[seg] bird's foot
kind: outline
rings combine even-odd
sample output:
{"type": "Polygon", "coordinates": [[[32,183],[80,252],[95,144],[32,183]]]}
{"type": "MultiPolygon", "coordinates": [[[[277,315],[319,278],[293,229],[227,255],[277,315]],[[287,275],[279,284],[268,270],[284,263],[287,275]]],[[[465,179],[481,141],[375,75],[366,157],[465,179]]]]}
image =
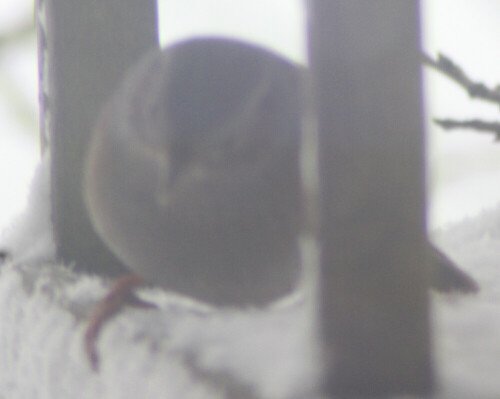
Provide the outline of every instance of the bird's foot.
{"type": "Polygon", "coordinates": [[[108,320],[120,311],[125,305],[129,305],[146,309],[156,308],[156,305],[143,300],[138,297],[134,294],[133,290],[141,286],[145,285],[145,281],[139,276],[133,274],[129,274],[115,280],[112,287],[108,293],[94,308],[91,314],[88,326],[85,332],[84,341],[85,351],[89,359],[90,364],[93,370],[97,372],[99,368],[99,357],[96,346],[96,343],[102,328],[108,320]]]}

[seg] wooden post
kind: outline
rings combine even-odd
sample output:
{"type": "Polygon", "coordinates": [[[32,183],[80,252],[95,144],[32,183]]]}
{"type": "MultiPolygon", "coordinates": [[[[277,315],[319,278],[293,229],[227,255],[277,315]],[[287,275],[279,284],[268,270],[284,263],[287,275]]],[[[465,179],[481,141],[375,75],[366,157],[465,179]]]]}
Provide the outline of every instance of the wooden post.
{"type": "Polygon", "coordinates": [[[157,45],[157,27],[156,0],[38,0],[37,6],[40,64],[41,133],[42,145],[50,150],[52,167],[51,177],[52,215],[59,258],[65,262],[73,262],[89,271],[116,272],[122,269],[118,261],[104,246],[93,232],[85,210],[81,189],[81,180],[83,160],[89,138],[101,106],[116,86],[127,67],[149,48],[157,45]]]}
{"type": "Polygon", "coordinates": [[[433,384],[429,339],[426,244],[425,235],[423,139],[419,50],[419,1],[329,0],[311,0],[309,35],[313,86],[316,94],[319,134],[319,167],[322,214],[320,241],[322,249],[320,289],[320,314],[326,366],[325,393],[330,397],[374,396],[398,393],[430,393],[433,384]]]}

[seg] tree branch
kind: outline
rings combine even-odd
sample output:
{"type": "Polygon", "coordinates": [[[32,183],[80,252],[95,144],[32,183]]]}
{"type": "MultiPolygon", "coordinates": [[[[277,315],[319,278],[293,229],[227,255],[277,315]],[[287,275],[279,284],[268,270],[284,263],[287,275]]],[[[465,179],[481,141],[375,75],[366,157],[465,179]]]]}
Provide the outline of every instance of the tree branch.
{"type": "Polygon", "coordinates": [[[481,83],[473,81],[469,76],[448,57],[438,52],[438,58],[435,60],[426,54],[422,52],[423,63],[437,70],[455,82],[466,90],[471,98],[475,98],[494,103],[500,105],[500,85],[493,89],[492,89],[481,83]]]}
{"type": "Polygon", "coordinates": [[[500,122],[488,122],[476,119],[472,120],[468,120],[460,121],[448,119],[433,119],[433,122],[437,124],[441,127],[446,130],[459,129],[470,129],[481,132],[492,133],[495,135],[495,140],[500,142],[500,122]]]}

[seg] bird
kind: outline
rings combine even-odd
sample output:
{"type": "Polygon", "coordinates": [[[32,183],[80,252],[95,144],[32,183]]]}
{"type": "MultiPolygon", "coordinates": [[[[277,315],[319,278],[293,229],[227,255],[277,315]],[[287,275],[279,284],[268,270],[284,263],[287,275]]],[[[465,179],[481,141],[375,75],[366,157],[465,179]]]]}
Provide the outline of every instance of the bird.
{"type": "Polygon", "coordinates": [[[136,273],[160,285],[216,305],[261,305],[289,292],[295,285],[298,275],[296,232],[300,226],[301,210],[298,156],[300,137],[300,111],[299,78],[292,63],[256,46],[220,39],[193,39],[173,46],[164,51],[153,51],[134,67],[106,107],[91,142],[85,165],[84,194],[92,224],[102,239],[127,267],[136,273]]]}
{"type": "MultiPolygon", "coordinates": [[[[117,309],[122,298],[141,306],[148,306],[130,293],[133,288],[148,282],[216,306],[263,306],[293,291],[299,284],[301,273],[298,239],[304,219],[300,172],[301,110],[301,78],[304,67],[260,46],[233,39],[205,37],[182,40],[164,49],[153,49],[132,66],[115,92],[104,106],[91,139],[84,167],[83,192],[91,223],[102,240],[133,274],[118,281],[91,319],[85,341],[92,364],[97,365],[95,342],[104,320],[117,309]]],[[[444,267],[454,269],[451,260],[444,267]]],[[[472,280],[460,279],[467,286],[472,280]]]]}

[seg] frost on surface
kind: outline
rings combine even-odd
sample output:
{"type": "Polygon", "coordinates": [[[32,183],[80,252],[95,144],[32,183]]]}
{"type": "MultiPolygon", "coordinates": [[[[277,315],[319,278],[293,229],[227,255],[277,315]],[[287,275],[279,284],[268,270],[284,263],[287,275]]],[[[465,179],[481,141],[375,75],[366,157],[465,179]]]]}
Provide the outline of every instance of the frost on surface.
{"type": "Polygon", "coordinates": [[[89,310],[106,293],[103,281],[96,277],[78,275],[60,265],[49,264],[25,266],[9,263],[3,265],[0,275],[0,392],[9,398],[153,398],[283,398],[302,397],[313,388],[318,364],[314,355],[313,337],[303,297],[298,295],[280,304],[264,309],[213,309],[185,298],[155,289],[144,290],[143,295],[160,306],[159,310],[146,310],[125,309],[104,328],[98,343],[101,360],[99,374],[93,372],[83,350],[83,335],[89,310]]]}
{"type": "Polygon", "coordinates": [[[434,236],[435,242],[442,248],[465,270],[478,280],[481,290],[479,294],[471,296],[449,296],[433,294],[434,331],[437,367],[441,385],[450,398],[475,398],[486,399],[500,397],[500,313],[500,205],[493,209],[444,231],[437,232],[434,236]]]}
{"type": "Polygon", "coordinates": [[[148,300],[158,303],[159,310],[150,311],[125,309],[104,328],[98,343],[101,360],[100,374],[93,373],[83,350],[83,336],[90,310],[106,294],[107,282],[100,278],[76,273],[67,266],[54,264],[54,243],[49,215],[49,159],[45,158],[35,174],[26,212],[14,221],[0,236],[0,248],[9,251],[9,260],[0,266],[0,394],[8,398],[136,398],[140,397],[155,398],[284,398],[300,396],[311,390],[317,371],[314,342],[308,310],[300,293],[265,309],[214,309],[186,298],[159,290],[143,290],[148,300]]]}

